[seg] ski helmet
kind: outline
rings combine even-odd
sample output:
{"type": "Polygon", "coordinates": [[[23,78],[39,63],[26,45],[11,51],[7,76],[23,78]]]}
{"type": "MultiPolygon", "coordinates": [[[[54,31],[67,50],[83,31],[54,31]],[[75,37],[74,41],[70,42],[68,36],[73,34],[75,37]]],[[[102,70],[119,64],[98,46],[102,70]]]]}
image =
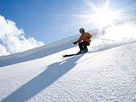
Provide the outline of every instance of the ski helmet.
{"type": "Polygon", "coordinates": [[[85,31],[85,29],[84,28],[80,28],[79,31],[80,33],[84,33],[85,31]]]}

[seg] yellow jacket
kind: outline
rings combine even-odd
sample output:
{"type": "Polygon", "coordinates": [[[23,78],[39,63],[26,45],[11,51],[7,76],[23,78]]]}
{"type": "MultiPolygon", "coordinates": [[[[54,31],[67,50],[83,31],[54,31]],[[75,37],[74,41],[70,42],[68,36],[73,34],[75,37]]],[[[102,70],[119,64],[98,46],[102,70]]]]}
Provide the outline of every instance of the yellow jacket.
{"type": "Polygon", "coordinates": [[[91,41],[92,35],[90,33],[84,32],[86,33],[83,33],[77,41],[78,43],[83,42],[87,42],[87,43],[89,46],[91,41]]]}

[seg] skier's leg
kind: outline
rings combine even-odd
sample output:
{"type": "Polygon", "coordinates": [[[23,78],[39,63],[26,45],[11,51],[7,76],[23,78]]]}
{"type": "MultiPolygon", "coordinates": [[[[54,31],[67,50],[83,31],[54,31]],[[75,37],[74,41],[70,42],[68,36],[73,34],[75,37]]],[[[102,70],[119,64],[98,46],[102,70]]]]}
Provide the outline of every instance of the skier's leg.
{"type": "Polygon", "coordinates": [[[78,44],[80,51],[76,54],[78,54],[82,53],[84,49],[83,42],[82,42],[78,44]]]}
{"type": "Polygon", "coordinates": [[[84,50],[84,46],[82,41],[81,43],[78,44],[80,51],[83,51],[84,50]]]}
{"type": "Polygon", "coordinates": [[[88,51],[87,44],[88,46],[87,42],[83,42],[83,50],[84,52],[88,52],[88,51]]]}

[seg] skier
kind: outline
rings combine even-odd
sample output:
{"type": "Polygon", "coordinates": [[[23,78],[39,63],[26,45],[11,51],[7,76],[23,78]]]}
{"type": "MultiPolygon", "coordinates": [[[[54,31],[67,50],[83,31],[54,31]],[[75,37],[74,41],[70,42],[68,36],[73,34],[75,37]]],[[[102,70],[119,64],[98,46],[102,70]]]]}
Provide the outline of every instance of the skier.
{"type": "Polygon", "coordinates": [[[77,42],[80,50],[77,54],[80,54],[88,52],[88,50],[87,46],[89,46],[91,41],[92,35],[89,33],[84,31],[86,30],[84,28],[80,28],[79,31],[81,34],[80,38],[76,41],[74,42],[73,43],[73,44],[77,44],[77,42]]]}

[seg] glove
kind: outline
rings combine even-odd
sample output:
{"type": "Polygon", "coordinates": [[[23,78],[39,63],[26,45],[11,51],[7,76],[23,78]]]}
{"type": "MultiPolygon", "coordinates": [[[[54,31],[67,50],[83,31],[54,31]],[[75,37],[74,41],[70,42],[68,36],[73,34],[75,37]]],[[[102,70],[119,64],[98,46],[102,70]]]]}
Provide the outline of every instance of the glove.
{"type": "Polygon", "coordinates": [[[77,44],[77,40],[76,42],[73,42],[73,44],[77,44]]]}

